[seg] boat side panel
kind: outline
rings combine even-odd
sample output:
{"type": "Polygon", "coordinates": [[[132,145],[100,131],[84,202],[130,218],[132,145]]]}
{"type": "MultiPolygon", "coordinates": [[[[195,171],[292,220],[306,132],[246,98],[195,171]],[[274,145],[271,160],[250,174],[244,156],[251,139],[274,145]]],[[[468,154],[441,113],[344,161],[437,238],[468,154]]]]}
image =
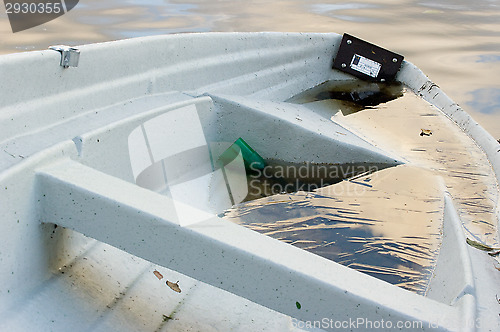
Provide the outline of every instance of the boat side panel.
{"type": "Polygon", "coordinates": [[[340,37],[335,34],[234,33],[222,34],[193,34],[161,36],[82,46],[79,67],[64,69],[59,66],[58,52],[50,50],[30,53],[14,61],[12,57],[0,57],[0,104],[0,142],[50,125],[100,108],[138,97],[171,91],[192,91],[196,94],[213,90],[248,95],[268,91],[260,94],[270,96],[271,90],[276,97],[278,89],[281,98],[286,99],[297,93],[329,79],[332,75],[331,58],[340,37]],[[11,78],[17,80],[18,84],[12,84],[11,78]],[[9,91],[15,87],[17,91],[9,91]]]}
{"type": "MultiPolygon", "coordinates": [[[[61,143],[26,160],[4,172],[0,173],[0,214],[2,218],[0,225],[0,272],[0,322],[3,317],[8,317],[11,309],[15,310],[16,305],[20,305],[29,298],[31,293],[40,288],[44,282],[50,278],[52,272],[60,263],[64,264],[67,259],[71,260],[75,255],[65,250],[85,250],[91,239],[80,241],[78,235],[74,239],[74,243],[61,251],[61,245],[51,240],[55,227],[41,224],[38,219],[38,213],[35,195],[36,188],[34,174],[34,169],[59,158],[76,157],[76,150],[72,140],[61,143]]],[[[71,233],[68,238],[72,238],[71,233]]]]}

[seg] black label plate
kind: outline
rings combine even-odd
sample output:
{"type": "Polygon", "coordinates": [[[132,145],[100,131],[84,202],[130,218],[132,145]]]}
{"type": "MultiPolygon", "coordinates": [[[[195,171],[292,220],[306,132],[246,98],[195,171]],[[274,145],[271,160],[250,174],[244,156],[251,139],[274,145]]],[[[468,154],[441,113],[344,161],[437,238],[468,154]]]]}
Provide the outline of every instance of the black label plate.
{"type": "Polygon", "coordinates": [[[392,52],[348,34],[344,34],[337,54],[333,63],[333,68],[353,75],[364,80],[377,81],[393,81],[402,64],[404,57],[396,53],[392,52]]]}

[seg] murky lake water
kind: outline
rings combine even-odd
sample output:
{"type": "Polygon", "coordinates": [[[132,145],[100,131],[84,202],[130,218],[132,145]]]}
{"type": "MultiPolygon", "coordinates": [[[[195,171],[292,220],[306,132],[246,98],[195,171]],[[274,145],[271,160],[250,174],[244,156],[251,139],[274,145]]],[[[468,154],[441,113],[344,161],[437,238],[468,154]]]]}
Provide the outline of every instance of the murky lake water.
{"type": "MultiPolygon", "coordinates": [[[[73,10],[61,17],[38,27],[13,34],[4,11],[0,12],[0,54],[46,49],[48,45],[61,44],[75,45],[166,33],[220,31],[280,31],[349,33],[399,53],[422,70],[496,138],[500,138],[500,3],[495,0],[452,0],[418,1],[414,0],[332,1],[216,1],[198,0],[188,1],[146,0],[110,1],[82,0],[73,10]]],[[[342,184],[344,193],[361,184],[372,188],[364,198],[333,195],[322,192],[277,195],[247,204],[233,217],[257,230],[417,292],[425,293],[426,283],[421,277],[430,273],[439,233],[439,212],[442,208],[441,198],[424,195],[419,183],[395,182],[391,188],[383,180],[387,177],[417,178],[421,170],[405,167],[360,179],[356,185],[349,182],[342,184]],[[382,213],[377,202],[387,196],[389,191],[394,195],[382,213]],[[397,209],[398,204],[413,204],[411,208],[397,209]],[[409,195],[413,198],[409,202],[403,199],[409,195]],[[345,252],[346,242],[351,250],[345,252]]],[[[449,137],[434,135],[431,140],[404,141],[400,144],[412,148],[406,158],[420,162],[425,161],[443,175],[456,192],[464,192],[461,208],[487,221],[490,208],[478,201],[491,184],[480,184],[477,188],[468,186],[465,177],[474,182],[483,175],[482,165],[469,165],[459,143],[449,137]],[[433,144],[448,144],[455,154],[445,156],[433,144]],[[418,157],[428,151],[424,159],[418,157]]],[[[345,125],[369,131],[365,116],[378,117],[381,124],[388,115],[393,114],[384,135],[377,144],[383,145],[396,137],[400,138],[398,121],[403,122],[410,117],[401,117],[382,106],[370,115],[364,112],[343,119],[345,125]]],[[[429,119],[429,110],[423,109],[417,117],[429,119]]],[[[418,102],[409,97],[400,99],[410,104],[418,102]]],[[[472,219],[465,222],[474,227],[472,219]]],[[[388,108],[394,111],[398,103],[388,108]]]]}
{"type": "MultiPolygon", "coordinates": [[[[288,101],[300,104],[360,135],[369,142],[385,151],[404,158],[409,164],[381,168],[377,165],[366,165],[358,175],[341,171],[330,172],[334,167],[327,168],[327,174],[344,174],[344,182],[339,180],[324,184],[316,176],[309,179],[318,186],[304,186],[297,192],[274,192],[250,185],[249,192],[253,189],[262,194],[261,198],[253,196],[253,200],[238,204],[225,212],[224,217],[262,233],[412,291],[425,295],[435,265],[441,238],[444,202],[443,188],[451,194],[468,236],[490,244],[497,243],[495,206],[498,201],[498,187],[493,171],[484,154],[473,141],[466,138],[459,128],[440,115],[440,111],[409,91],[402,92],[397,85],[387,86],[371,83],[347,83],[329,82],[304,92],[288,101]],[[423,134],[419,128],[427,128],[428,135],[423,134]]],[[[269,181],[266,188],[282,188],[288,171],[277,168],[276,179],[268,175],[263,181],[269,181]]],[[[296,172],[291,172],[293,178],[300,178],[296,172]]],[[[357,168],[343,165],[344,170],[357,168]]],[[[326,169],[322,164],[316,167],[326,169]]]]}

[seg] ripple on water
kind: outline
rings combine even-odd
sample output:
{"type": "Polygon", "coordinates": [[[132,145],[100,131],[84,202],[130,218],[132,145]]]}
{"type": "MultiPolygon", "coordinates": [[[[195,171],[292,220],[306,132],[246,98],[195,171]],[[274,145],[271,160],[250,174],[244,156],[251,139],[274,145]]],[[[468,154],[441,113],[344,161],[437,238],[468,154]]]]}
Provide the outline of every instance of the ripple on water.
{"type": "Polygon", "coordinates": [[[436,177],[421,169],[408,166],[390,168],[362,177],[359,181],[370,180],[371,187],[361,187],[358,183],[346,181],[319,189],[312,193],[301,192],[276,195],[240,204],[226,211],[225,218],[267,235],[378,278],[421,294],[426,292],[429,277],[434,265],[440,237],[441,212],[443,205],[440,182],[436,177]],[[418,179],[421,185],[415,187],[409,192],[407,179],[418,179]]]}
{"type": "MultiPolygon", "coordinates": [[[[224,217],[254,230],[404,288],[422,294],[426,294],[429,278],[435,265],[440,243],[445,189],[451,194],[464,225],[470,236],[491,245],[496,245],[496,217],[494,213],[498,196],[498,185],[488,160],[476,144],[465,135],[436,109],[411,93],[405,93],[403,97],[380,103],[369,108],[361,106],[352,107],[353,101],[338,92],[325,94],[314,90],[293,98],[288,101],[302,104],[358,133],[378,147],[408,160],[408,164],[381,170],[349,181],[345,180],[310,192],[284,193],[245,202],[226,211],[224,217]],[[420,135],[423,128],[428,129],[432,135],[420,135]],[[341,96],[346,98],[331,100],[328,96],[336,98],[341,96]]],[[[320,88],[332,91],[332,84],[325,84],[320,88]]],[[[382,91],[381,87],[372,85],[371,90],[382,91]]],[[[374,94],[362,92],[366,97],[374,94]]],[[[396,91],[395,98],[401,93],[396,91]]]]}

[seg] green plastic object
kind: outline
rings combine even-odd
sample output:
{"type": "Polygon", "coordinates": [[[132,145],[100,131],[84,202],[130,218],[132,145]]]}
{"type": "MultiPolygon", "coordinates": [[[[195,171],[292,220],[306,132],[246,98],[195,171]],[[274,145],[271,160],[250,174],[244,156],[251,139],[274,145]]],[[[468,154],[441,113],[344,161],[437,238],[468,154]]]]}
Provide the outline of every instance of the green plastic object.
{"type": "Polygon", "coordinates": [[[241,150],[246,169],[261,170],[266,166],[265,160],[251,147],[240,137],[225,151],[221,155],[217,161],[225,165],[234,160],[241,150]]]}

